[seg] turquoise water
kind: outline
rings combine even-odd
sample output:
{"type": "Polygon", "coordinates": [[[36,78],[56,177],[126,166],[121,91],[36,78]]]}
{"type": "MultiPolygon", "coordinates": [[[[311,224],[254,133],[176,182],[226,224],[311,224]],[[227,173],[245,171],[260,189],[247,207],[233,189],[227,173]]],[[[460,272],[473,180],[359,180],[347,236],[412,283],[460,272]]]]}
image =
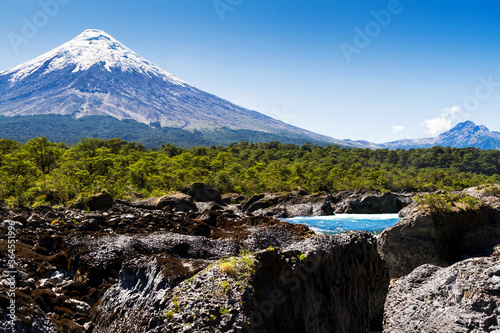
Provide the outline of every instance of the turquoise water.
{"type": "Polygon", "coordinates": [[[330,234],[334,234],[349,230],[365,230],[375,234],[380,232],[387,228],[392,226],[402,219],[398,217],[398,214],[338,214],[333,216],[309,217],[300,217],[281,219],[287,222],[306,225],[316,232],[330,234]]]}

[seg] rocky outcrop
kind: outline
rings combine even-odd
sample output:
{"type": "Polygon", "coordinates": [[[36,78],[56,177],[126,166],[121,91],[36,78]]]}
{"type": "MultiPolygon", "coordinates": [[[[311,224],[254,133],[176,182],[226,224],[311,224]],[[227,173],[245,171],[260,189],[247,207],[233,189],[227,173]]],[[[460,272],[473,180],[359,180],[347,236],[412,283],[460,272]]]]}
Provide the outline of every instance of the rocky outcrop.
{"type": "Polygon", "coordinates": [[[124,201],[120,201],[120,203],[134,207],[145,209],[158,210],[170,210],[186,212],[193,211],[197,211],[198,209],[191,196],[181,193],[174,193],[176,194],[167,195],[159,197],[154,197],[138,201],[131,203],[124,201]]]}
{"type": "Polygon", "coordinates": [[[500,258],[472,258],[443,269],[433,265],[422,265],[409,274],[396,281],[390,288],[385,306],[384,323],[384,332],[390,333],[423,332],[500,332],[500,258]]]}
{"type": "Polygon", "coordinates": [[[244,253],[238,256],[213,262],[207,266],[207,262],[196,261],[190,265],[169,257],[161,263],[157,257],[140,257],[124,264],[120,273],[120,281],[109,289],[94,309],[94,332],[129,332],[202,332],[208,329],[217,332],[322,332],[326,331],[347,332],[366,332],[370,329],[381,329],[383,305],[389,281],[386,266],[377,254],[375,238],[368,233],[356,232],[333,236],[316,236],[281,249],[272,247],[254,254],[244,253]],[[172,273],[170,267],[185,267],[172,273]]]}
{"type": "MultiPolygon", "coordinates": [[[[216,332],[263,332],[302,331],[321,332],[328,328],[341,332],[364,332],[370,329],[380,329],[382,321],[382,306],[388,281],[387,267],[378,254],[374,236],[361,231],[332,236],[317,236],[307,226],[288,223],[260,215],[244,214],[234,205],[222,206],[212,201],[204,204],[201,212],[191,209],[178,209],[186,202],[194,203],[189,195],[181,194],[133,202],[114,200],[112,207],[105,210],[54,209],[49,207],[4,209],[0,212],[0,254],[0,268],[3,272],[8,264],[8,232],[16,233],[16,298],[18,321],[14,332],[201,332],[211,329],[216,332]]],[[[312,201],[314,197],[304,193],[295,193],[282,205],[312,201]]],[[[5,318],[8,298],[0,296],[1,318],[5,318]]],[[[5,276],[0,276],[1,289],[8,283],[5,276]]],[[[328,197],[320,195],[317,203],[323,202],[328,197]]]]}
{"type": "MultiPolygon", "coordinates": [[[[219,204],[215,201],[194,201],[192,196],[182,193],[132,202],[114,199],[111,207],[94,211],[51,207],[0,209],[0,268],[3,272],[8,265],[8,232],[16,234],[16,301],[19,305],[17,326],[13,332],[147,332],[352,332],[381,331],[385,303],[385,327],[387,332],[412,331],[430,332],[434,331],[489,330],[497,329],[498,296],[500,239],[500,200],[492,191],[474,192],[477,199],[454,203],[450,209],[437,214],[421,204],[414,203],[401,211],[404,219],[378,236],[363,232],[345,232],[335,236],[317,235],[305,226],[279,221],[272,216],[332,214],[335,206],[350,201],[345,207],[359,207],[353,202],[371,202],[371,209],[391,196],[356,192],[344,192],[338,195],[321,194],[311,195],[304,191],[288,193],[266,194],[252,197],[242,203],[219,204]],[[449,323],[439,327],[440,307],[451,313],[449,323]],[[385,301],[390,277],[401,277],[391,289],[392,296],[385,301]],[[432,319],[429,327],[422,321],[427,311],[432,319]],[[492,254],[491,258],[463,259],[492,254]],[[453,266],[445,269],[423,264],[453,266]]],[[[8,283],[6,276],[0,276],[0,319],[6,319],[6,305],[10,300],[4,296],[8,283]]],[[[0,330],[5,327],[4,322],[0,321],[0,330]]]]}
{"type": "Polygon", "coordinates": [[[316,236],[290,246],[281,252],[268,251],[258,255],[260,266],[255,275],[254,286],[259,306],[251,314],[251,321],[253,329],[260,325],[268,332],[363,332],[380,329],[384,302],[389,280],[386,266],[377,253],[375,237],[366,232],[347,232],[334,236],[316,236]]]}
{"type": "Polygon", "coordinates": [[[335,209],[336,214],[346,213],[353,214],[374,214],[393,213],[397,213],[402,209],[411,203],[411,197],[403,195],[399,195],[391,193],[386,193],[382,194],[380,193],[360,194],[356,192],[337,203],[335,209]]]}
{"type": "Polygon", "coordinates": [[[150,256],[140,255],[124,262],[120,271],[119,282],[110,287],[92,310],[93,319],[92,326],[93,332],[166,332],[160,329],[165,321],[166,307],[171,297],[170,292],[175,286],[207,266],[210,262],[206,260],[196,260],[179,259],[166,254],[159,254],[150,256]]]}
{"type": "Polygon", "coordinates": [[[117,277],[124,261],[128,258],[142,254],[146,255],[159,253],[173,255],[179,258],[196,259],[221,258],[233,255],[239,251],[237,245],[228,241],[213,240],[202,237],[166,232],[154,232],[149,234],[128,236],[128,235],[99,234],[95,235],[89,234],[76,234],[70,237],[65,243],[67,255],[70,265],[75,271],[80,269],[79,280],[87,282],[89,285],[97,287],[102,281],[112,277],[117,277]]]}
{"type": "Polygon", "coordinates": [[[10,305],[10,298],[7,297],[8,289],[0,286],[0,332],[11,333],[24,332],[55,333],[61,332],[45,312],[35,303],[31,301],[33,300],[20,291],[16,292],[14,297],[15,303],[15,317],[8,317],[11,311],[7,310],[10,305]]]}
{"type": "MultiPolygon", "coordinates": [[[[58,209],[42,206],[36,209],[24,208],[0,209],[0,268],[3,273],[8,265],[8,234],[16,234],[16,313],[18,320],[14,332],[84,332],[96,327],[104,327],[114,320],[114,306],[105,307],[101,299],[109,289],[111,295],[121,285],[127,290],[140,289],[144,280],[147,288],[141,289],[145,297],[141,307],[156,305],[148,303],[156,297],[153,288],[173,287],[209,264],[226,257],[237,255],[241,248],[257,251],[266,248],[270,245],[283,246],[302,240],[315,234],[305,226],[292,224],[260,216],[241,216],[228,209],[207,210],[202,214],[192,210],[185,211],[169,205],[162,207],[160,203],[171,200],[171,196],[162,200],[154,197],[151,204],[114,200],[111,209],[94,211],[62,208],[58,209]],[[146,280],[158,273],[163,274],[161,280],[152,281],[146,280]]],[[[122,314],[134,316],[133,307],[136,299],[129,299],[122,293],[121,298],[125,307],[122,314]]],[[[9,298],[0,297],[0,318],[5,318],[9,298]]],[[[4,292],[10,276],[1,275],[0,280],[0,289],[4,292]]],[[[181,194],[173,198],[193,203],[191,197],[181,194]]],[[[128,294],[137,297],[135,293],[128,294]]]]}
{"type": "Polygon", "coordinates": [[[247,196],[235,193],[225,193],[227,194],[223,194],[221,197],[224,203],[228,205],[235,204],[240,204],[248,200],[248,197],[247,196]]]}
{"type": "Polygon", "coordinates": [[[218,190],[208,185],[201,183],[194,183],[182,189],[181,192],[192,197],[194,201],[205,202],[209,202],[211,201],[216,202],[219,204],[224,204],[224,203],[218,190]]]}
{"type": "Polygon", "coordinates": [[[325,193],[312,194],[302,191],[297,191],[290,193],[266,193],[253,196],[241,204],[241,210],[248,213],[279,218],[287,218],[299,216],[323,216],[346,213],[353,214],[368,214],[397,213],[402,209],[411,203],[411,196],[388,193],[367,193],[363,191],[346,191],[333,195],[325,193]]]}
{"type": "Polygon", "coordinates": [[[106,211],[110,209],[113,205],[113,197],[107,192],[100,192],[102,193],[95,194],[88,197],[83,200],[80,200],[75,203],[74,207],[80,209],[87,209],[93,211],[106,211]]]}
{"type": "Polygon", "coordinates": [[[334,212],[331,200],[331,195],[324,193],[309,195],[302,195],[296,192],[290,193],[268,193],[253,196],[241,205],[241,211],[256,215],[260,215],[278,218],[286,218],[300,216],[318,216],[333,215],[334,212]]]}
{"type": "Polygon", "coordinates": [[[405,217],[395,225],[383,231],[378,240],[380,252],[387,261],[390,271],[391,277],[399,277],[409,273],[417,267],[423,264],[431,264],[439,266],[447,266],[469,257],[488,256],[493,252],[493,247],[500,242],[500,211],[497,207],[489,205],[487,201],[482,201],[478,207],[471,208],[464,204],[458,203],[448,211],[442,212],[432,212],[428,207],[415,204],[410,209],[404,213],[405,217]]]}

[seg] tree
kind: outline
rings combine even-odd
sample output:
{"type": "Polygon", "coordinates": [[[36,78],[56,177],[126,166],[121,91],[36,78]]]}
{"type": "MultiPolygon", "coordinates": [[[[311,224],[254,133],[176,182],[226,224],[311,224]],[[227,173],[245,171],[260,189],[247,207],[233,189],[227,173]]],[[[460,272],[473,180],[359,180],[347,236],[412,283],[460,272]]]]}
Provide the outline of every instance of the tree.
{"type": "Polygon", "coordinates": [[[57,159],[60,157],[61,153],[60,153],[56,144],[51,142],[45,137],[30,139],[25,145],[29,157],[42,172],[43,174],[47,174],[53,169],[56,164],[57,159]]]}

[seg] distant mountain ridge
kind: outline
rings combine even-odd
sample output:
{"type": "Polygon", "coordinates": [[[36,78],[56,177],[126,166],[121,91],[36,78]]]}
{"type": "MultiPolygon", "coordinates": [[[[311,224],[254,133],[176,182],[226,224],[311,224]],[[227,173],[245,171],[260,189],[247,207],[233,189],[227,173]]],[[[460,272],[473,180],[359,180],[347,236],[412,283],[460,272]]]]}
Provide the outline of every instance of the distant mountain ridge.
{"type": "Polygon", "coordinates": [[[69,115],[77,119],[87,116],[110,116],[120,120],[129,119],[148,125],[180,129],[184,131],[201,131],[210,137],[212,131],[221,129],[255,131],[258,138],[264,133],[283,140],[320,142],[350,146],[354,145],[330,137],[314,133],[282,122],[255,111],[249,110],[198,89],[190,85],[155,65],[131,50],[103,31],[90,28],[70,41],[30,61],[0,73],[0,115],[9,116],[35,116],[54,114],[69,115]]]}
{"type": "Polygon", "coordinates": [[[448,146],[458,148],[473,147],[485,150],[490,149],[500,150],[500,132],[490,131],[485,125],[477,125],[471,121],[466,121],[456,125],[456,126],[434,138],[410,139],[406,139],[375,145],[375,148],[403,149],[418,148],[429,148],[433,146],[440,146],[444,147],[448,146]]]}

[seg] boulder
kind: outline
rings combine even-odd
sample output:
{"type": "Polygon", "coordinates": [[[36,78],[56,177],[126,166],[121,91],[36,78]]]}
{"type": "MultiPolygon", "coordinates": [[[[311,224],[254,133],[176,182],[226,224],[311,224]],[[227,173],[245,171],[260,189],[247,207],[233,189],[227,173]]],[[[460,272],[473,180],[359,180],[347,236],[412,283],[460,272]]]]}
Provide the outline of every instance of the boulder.
{"type": "MultiPolygon", "coordinates": [[[[334,212],[331,195],[324,193],[317,194],[308,194],[300,195],[296,194],[292,199],[278,206],[286,210],[288,217],[307,216],[323,216],[334,215],[334,212]]],[[[299,191],[296,193],[304,193],[306,192],[299,191]]]]}
{"type": "Polygon", "coordinates": [[[101,230],[101,227],[96,219],[86,219],[79,223],[77,227],[77,230],[84,231],[97,231],[101,230]]]}
{"type": "Polygon", "coordinates": [[[390,288],[385,305],[384,322],[384,332],[398,333],[415,332],[500,332],[500,258],[471,258],[445,268],[440,268],[436,266],[427,264],[420,266],[410,273],[396,281],[390,288]]]}
{"type": "Polygon", "coordinates": [[[181,188],[181,192],[188,195],[192,197],[194,201],[205,202],[213,201],[223,205],[224,203],[218,190],[208,185],[201,183],[194,183],[182,189],[181,188]]]}
{"type": "MultiPolygon", "coordinates": [[[[138,201],[134,203],[125,203],[135,207],[148,209],[155,210],[166,210],[164,209],[179,211],[197,211],[198,209],[191,196],[181,193],[175,193],[175,194],[158,197],[154,197],[143,200],[138,201]]],[[[119,202],[124,203],[123,200],[119,202]]]]}
{"type": "Polygon", "coordinates": [[[305,192],[295,192],[293,193],[268,193],[253,196],[243,203],[241,209],[245,212],[249,212],[255,215],[267,216],[277,218],[284,218],[300,216],[318,216],[333,215],[334,212],[332,206],[330,194],[323,193],[310,195],[298,195],[305,192]]]}
{"type": "MultiPolygon", "coordinates": [[[[111,195],[107,192],[102,192],[91,196],[87,198],[82,201],[80,201],[75,204],[76,208],[82,208],[87,209],[91,211],[106,211],[110,209],[113,205],[114,201],[111,195]]],[[[47,216],[43,218],[48,219],[47,216]]]]}
{"type": "Polygon", "coordinates": [[[242,203],[247,200],[248,200],[248,197],[247,196],[235,193],[225,193],[227,194],[223,194],[221,197],[224,203],[228,205],[234,204],[238,204],[242,203]]]}
{"type": "Polygon", "coordinates": [[[407,196],[398,195],[391,193],[373,193],[371,194],[364,194],[360,196],[355,194],[343,200],[336,204],[335,213],[338,214],[344,213],[355,214],[373,214],[394,213],[398,213],[403,208],[411,203],[411,198],[407,196]]]}
{"type": "Polygon", "coordinates": [[[436,213],[431,211],[425,206],[414,204],[412,210],[406,213],[405,217],[395,225],[383,231],[378,238],[379,250],[388,263],[391,277],[399,277],[409,273],[417,267],[423,264],[431,264],[444,267],[470,257],[489,256],[493,251],[494,246],[498,244],[500,239],[500,210],[486,204],[476,209],[461,205],[447,212],[436,213]]]}

